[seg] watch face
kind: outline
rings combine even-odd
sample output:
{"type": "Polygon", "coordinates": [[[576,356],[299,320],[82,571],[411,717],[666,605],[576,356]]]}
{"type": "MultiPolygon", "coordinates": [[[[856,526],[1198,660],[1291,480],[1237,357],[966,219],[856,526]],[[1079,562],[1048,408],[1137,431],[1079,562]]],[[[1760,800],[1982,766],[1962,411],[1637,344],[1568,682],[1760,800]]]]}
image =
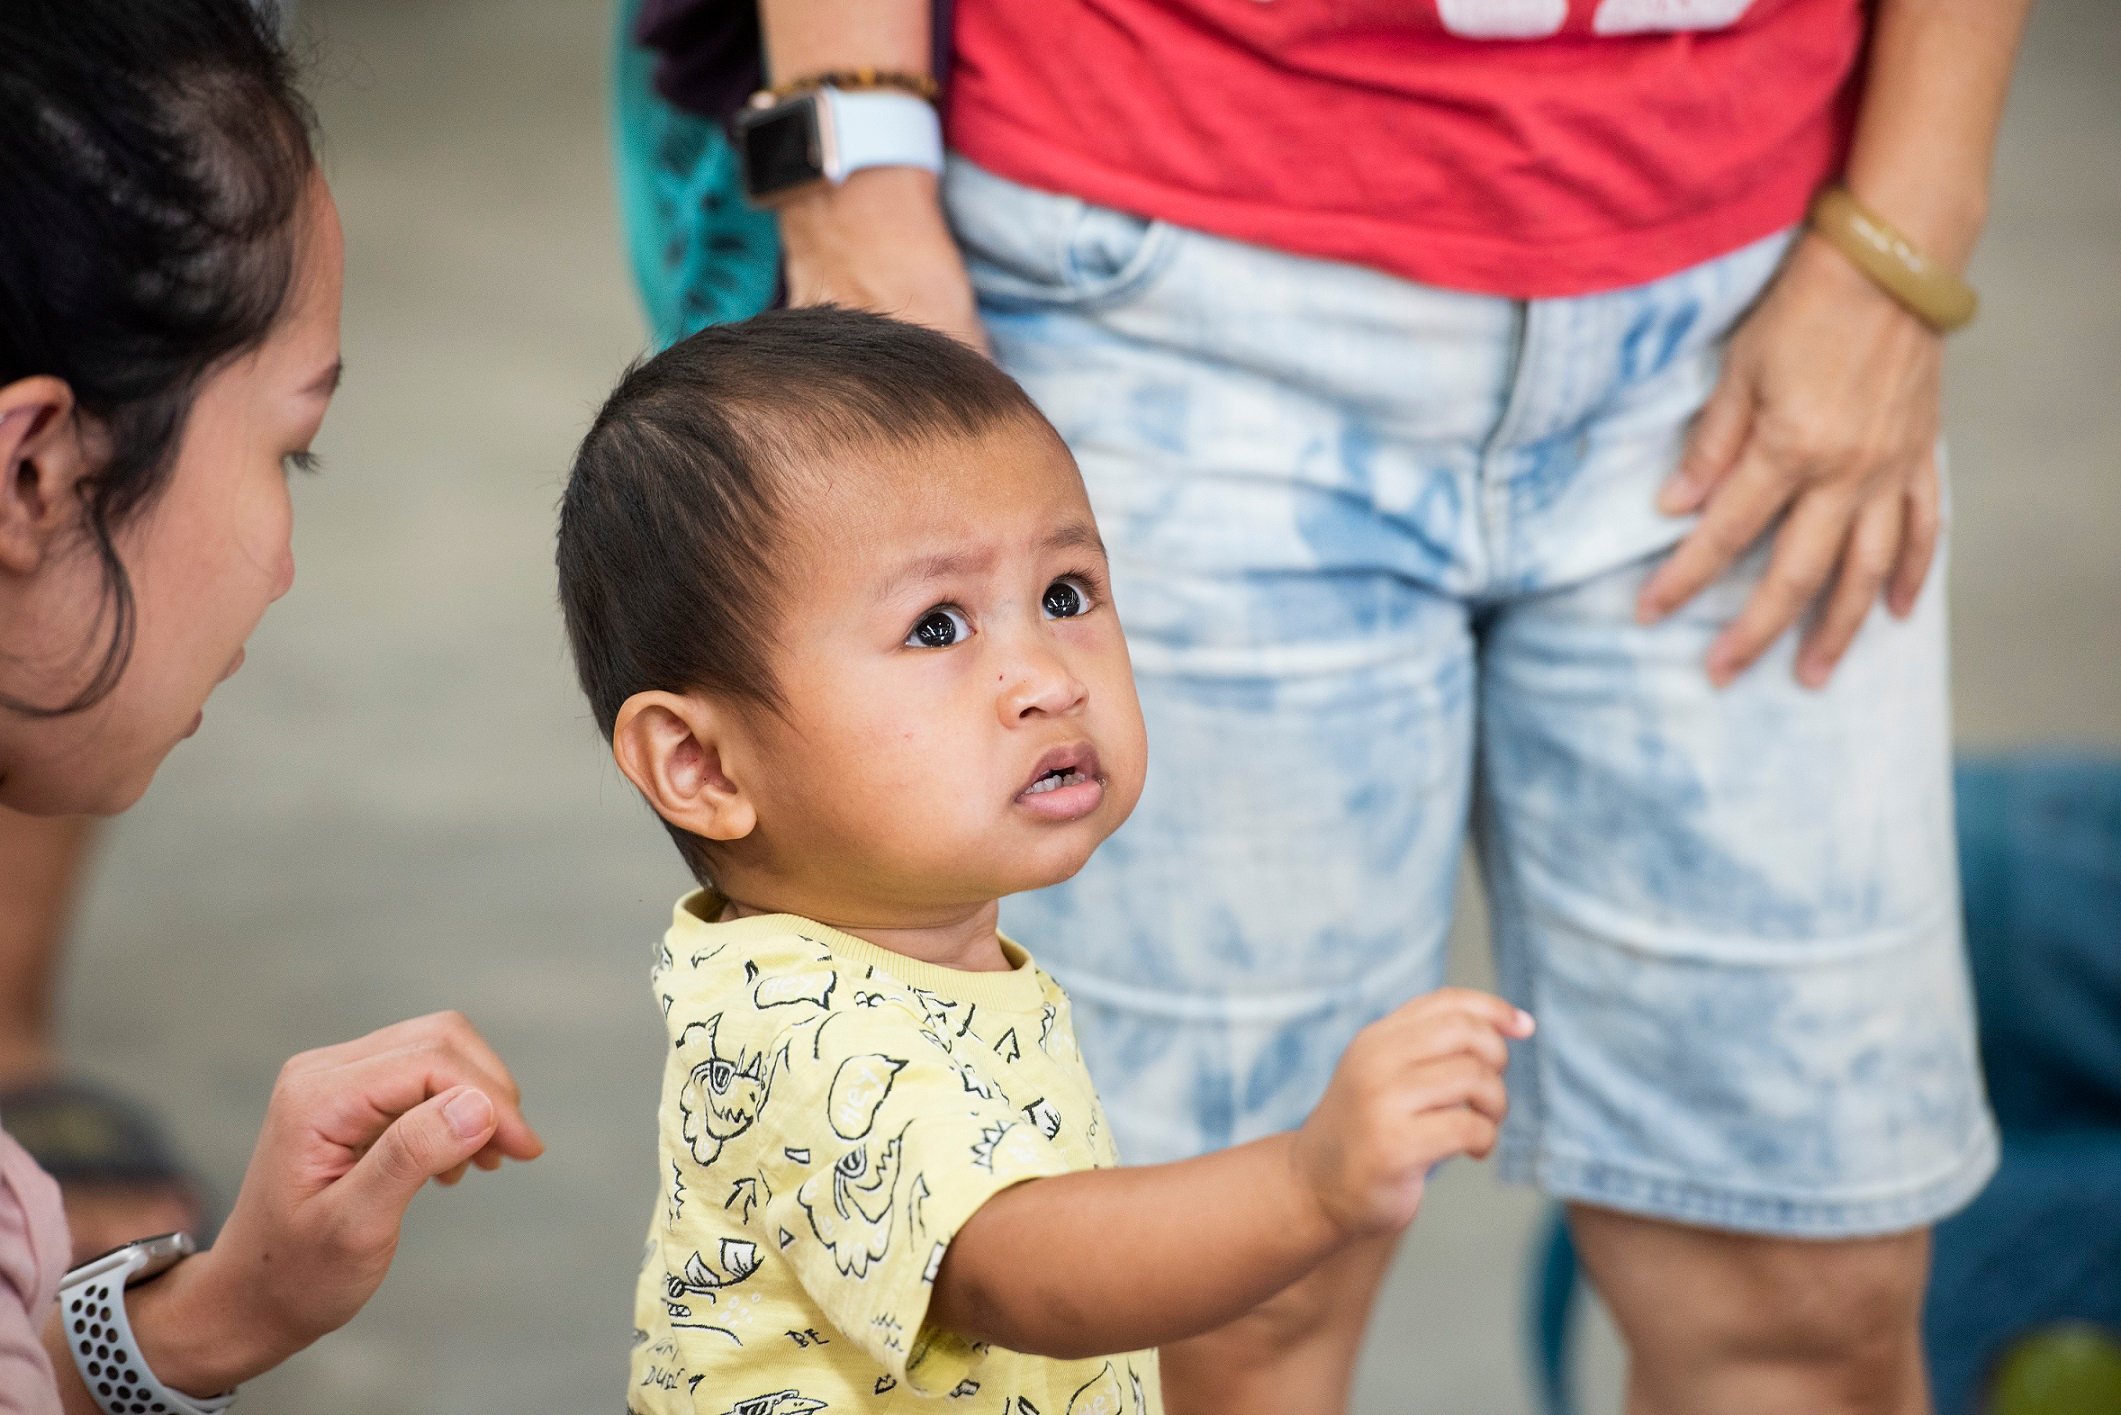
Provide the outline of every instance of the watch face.
{"type": "Polygon", "coordinates": [[[121,1244],[76,1267],[88,1267],[121,1253],[137,1251],[141,1259],[130,1281],[137,1283],[159,1274],[196,1250],[194,1241],[188,1233],[172,1232],[121,1244]]]}
{"type": "Polygon", "coordinates": [[[738,115],[737,130],[739,154],[743,165],[746,190],[754,198],[765,198],[818,180],[824,176],[823,155],[817,120],[815,98],[807,95],[763,110],[750,110],[738,115]]]}

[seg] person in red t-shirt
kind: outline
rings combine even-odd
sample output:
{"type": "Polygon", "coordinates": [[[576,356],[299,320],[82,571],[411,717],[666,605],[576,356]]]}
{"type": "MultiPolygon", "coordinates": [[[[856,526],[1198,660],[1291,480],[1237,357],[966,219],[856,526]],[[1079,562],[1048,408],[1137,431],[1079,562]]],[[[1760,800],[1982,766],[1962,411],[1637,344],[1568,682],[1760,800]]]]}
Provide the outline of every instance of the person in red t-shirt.
{"type": "MultiPolygon", "coordinates": [[[[2017,0],[1310,0],[958,0],[945,109],[947,172],[883,166],[801,190],[777,206],[792,301],[858,304],[939,326],[994,352],[1076,450],[1108,543],[1154,749],[1142,808],[1083,875],[1011,914],[1077,1000],[1079,1030],[1126,1160],[1168,1160],[1292,1125],[1356,1029],[1436,979],[1468,818],[1479,849],[1504,989],[1542,1023],[1513,1053],[1502,1168],[1565,1201],[1584,1260],[1631,1350],[1631,1411],[1918,1411],[1928,1407],[1917,1331],[1930,1225],[1979,1191],[1996,1151],[1974,1055],[1951,850],[1938,443],[1941,336],[1980,222],[2023,1],[2017,0]],[[1807,203],[1838,183],[1859,205],[1805,231],[1807,203]]],[[[1172,1411],[1339,1410],[1390,1240],[1355,1249],[1233,1326],[1165,1352],[1172,1411]]],[[[777,84],[857,68],[926,73],[935,23],[926,0],[763,0],[768,71],[777,84]]]]}

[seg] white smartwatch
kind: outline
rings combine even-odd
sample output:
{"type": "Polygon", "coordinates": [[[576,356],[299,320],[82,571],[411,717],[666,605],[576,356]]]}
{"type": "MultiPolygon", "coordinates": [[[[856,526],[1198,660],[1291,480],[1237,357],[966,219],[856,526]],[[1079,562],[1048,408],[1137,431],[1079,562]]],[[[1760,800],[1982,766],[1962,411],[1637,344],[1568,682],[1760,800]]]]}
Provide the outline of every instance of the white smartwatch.
{"type": "Polygon", "coordinates": [[[944,162],[940,120],[932,103],[911,93],[892,89],[845,90],[825,85],[778,102],[763,94],[737,115],[733,129],[747,197],[761,206],[820,181],[838,184],[854,172],[870,167],[909,166],[940,173],[944,162]]]}
{"type": "Polygon", "coordinates": [[[214,1415],[233,1404],[234,1392],[205,1399],[180,1394],[165,1387],[149,1369],[131,1329],[124,1298],[126,1288],[161,1274],[196,1248],[189,1234],[173,1233],[129,1243],[67,1272],[60,1286],[59,1313],[68,1345],[84,1382],[106,1415],[214,1415]]]}

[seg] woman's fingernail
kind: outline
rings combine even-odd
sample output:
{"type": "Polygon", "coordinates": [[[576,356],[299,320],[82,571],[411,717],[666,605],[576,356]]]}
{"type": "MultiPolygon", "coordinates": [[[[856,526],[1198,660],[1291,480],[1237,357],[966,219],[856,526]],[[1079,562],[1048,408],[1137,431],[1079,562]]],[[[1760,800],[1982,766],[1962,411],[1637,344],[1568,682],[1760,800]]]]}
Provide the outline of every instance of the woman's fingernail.
{"type": "Polygon", "coordinates": [[[1656,498],[1657,509],[1664,515],[1680,515],[1692,509],[1694,495],[1692,481],[1682,476],[1676,476],[1663,485],[1656,498]]]}
{"type": "Polygon", "coordinates": [[[484,1093],[474,1088],[467,1088],[445,1104],[444,1115],[457,1135],[467,1140],[482,1136],[492,1128],[494,1112],[491,1101],[484,1093]]]}
{"type": "Polygon", "coordinates": [[[1520,1008],[1515,1012],[1519,1028],[1526,1038],[1536,1032],[1537,1022],[1530,1013],[1520,1008]]]}

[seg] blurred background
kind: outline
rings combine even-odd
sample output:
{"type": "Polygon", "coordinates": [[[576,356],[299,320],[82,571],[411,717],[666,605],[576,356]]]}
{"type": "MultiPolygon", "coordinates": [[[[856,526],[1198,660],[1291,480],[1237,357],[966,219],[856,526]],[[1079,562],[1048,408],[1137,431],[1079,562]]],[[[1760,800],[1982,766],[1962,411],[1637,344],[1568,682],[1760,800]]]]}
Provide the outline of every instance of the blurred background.
{"type": "MultiPolygon", "coordinates": [[[[297,484],[297,583],[147,800],[106,833],[68,962],[63,1034],[74,1059],[160,1108],[189,1154],[231,1195],[280,1061],[416,1012],[461,1005],[514,1065],[549,1155],[421,1200],[383,1293],[349,1329],[245,1392],[248,1412],[618,1409],[622,1398],[632,1283],[649,1210],[660,1029],[644,982],[648,951],[687,880],[673,850],[610,764],[571,679],[554,604],[551,549],[555,505],[572,445],[619,370],[647,343],[614,218],[607,113],[613,14],[592,0],[300,0],[297,32],[318,54],[311,82],[349,243],[344,388],[319,444],[323,471],[297,484]]],[[[1992,223],[1974,267],[1983,317],[1953,343],[1949,379],[1957,724],[1969,749],[2064,744],[2121,754],[2121,8],[2106,0],[2044,0],[2033,18],[2000,151],[1992,223]]],[[[1542,1202],[1461,1165],[1443,1175],[1393,1274],[1361,1373],[1360,1411],[1515,1412],[1532,1407],[1521,1330],[1527,1262],[1542,1202]]],[[[1594,1323],[1585,1368],[1589,1411],[1618,1409],[1616,1348],[1594,1323]]],[[[1480,920],[1459,927],[1461,976],[1484,976],[1480,920]]]]}

